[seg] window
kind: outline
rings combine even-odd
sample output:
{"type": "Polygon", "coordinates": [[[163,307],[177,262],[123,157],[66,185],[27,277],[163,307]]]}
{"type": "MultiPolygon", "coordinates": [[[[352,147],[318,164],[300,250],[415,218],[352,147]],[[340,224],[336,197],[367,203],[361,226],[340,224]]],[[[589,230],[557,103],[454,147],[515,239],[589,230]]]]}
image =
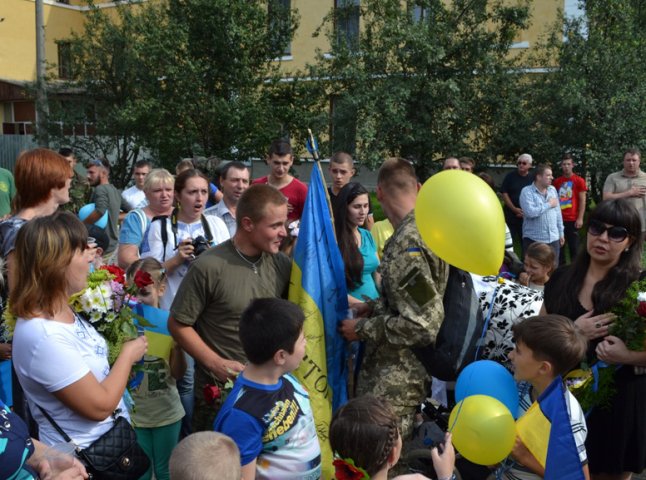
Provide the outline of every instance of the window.
{"type": "Polygon", "coordinates": [[[359,41],[360,5],[360,0],[335,0],[335,21],[336,39],[339,47],[344,47],[354,51],[358,49],[359,41]]]}
{"type": "Polygon", "coordinates": [[[67,80],[72,79],[72,60],[71,43],[67,42],[58,42],[58,74],[59,78],[67,80]]]}
{"type": "Polygon", "coordinates": [[[414,23],[426,22],[430,21],[431,15],[431,8],[428,0],[411,0],[407,4],[408,11],[414,23]]]}
{"type": "Polygon", "coordinates": [[[291,0],[270,0],[268,6],[269,29],[270,29],[271,40],[276,51],[280,51],[283,56],[291,55],[291,0]]]}

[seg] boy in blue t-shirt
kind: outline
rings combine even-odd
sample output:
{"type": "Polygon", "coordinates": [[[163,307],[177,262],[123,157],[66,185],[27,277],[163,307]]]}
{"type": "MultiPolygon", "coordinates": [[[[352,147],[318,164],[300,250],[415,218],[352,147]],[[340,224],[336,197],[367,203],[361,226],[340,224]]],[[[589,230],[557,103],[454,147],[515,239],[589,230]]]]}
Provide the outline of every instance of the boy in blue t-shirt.
{"type": "Polygon", "coordinates": [[[249,363],[237,379],[214,423],[214,429],[231,437],[240,449],[243,480],[257,479],[318,479],[321,475],[321,454],[308,395],[298,381],[288,373],[297,368],[305,354],[305,338],[303,332],[304,315],[299,306],[285,300],[272,298],[255,299],[242,314],[239,326],[239,337],[249,363]]]}

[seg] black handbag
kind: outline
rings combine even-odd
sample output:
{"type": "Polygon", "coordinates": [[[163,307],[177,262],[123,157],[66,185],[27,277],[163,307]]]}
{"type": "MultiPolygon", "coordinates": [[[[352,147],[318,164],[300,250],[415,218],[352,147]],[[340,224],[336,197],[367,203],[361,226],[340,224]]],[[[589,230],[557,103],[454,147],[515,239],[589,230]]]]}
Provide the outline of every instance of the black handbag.
{"type": "MultiPolygon", "coordinates": [[[[106,432],[85,449],[76,448],[76,454],[83,462],[92,480],[137,480],[150,468],[150,460],[138,443],[134,429],[124,417],[118,416],[113,412],[114,424],[111,429],[106,432]]],[[[47,412],[38,407],[43,414],[65,441],[73,443],[72,439],[60,428],[47,412]]]]}

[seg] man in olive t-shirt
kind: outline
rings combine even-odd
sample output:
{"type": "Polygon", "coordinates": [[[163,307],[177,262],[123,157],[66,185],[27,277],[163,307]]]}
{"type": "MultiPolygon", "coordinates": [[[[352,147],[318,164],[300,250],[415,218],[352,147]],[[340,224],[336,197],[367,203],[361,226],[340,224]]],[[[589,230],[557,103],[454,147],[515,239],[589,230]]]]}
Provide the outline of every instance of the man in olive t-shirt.
{"type": "Polygon", "coordinates": [[[195,402],[193,417],[193,431],[212,430],[213,422],[221,404],[221,398],[206,398],[204,390],[207,385],[213,385],[223,389],[227,379],[235,377],[244,367],[246,359],[239,340],[238,331],[240,316],[254,298],[281,297],[286,299],[289,282],[291,265],[290,259],[279,251],[282,239],[286,236],[285,225],[287,218],[287,199],[276,189],[268,185],[252,185],[240,198],[236,211],[237,231],[233,238],[200,255],[194,262],[181,283],[172,305],[168,325],[172,336],[196,361],[194,392],[195,402]]]}

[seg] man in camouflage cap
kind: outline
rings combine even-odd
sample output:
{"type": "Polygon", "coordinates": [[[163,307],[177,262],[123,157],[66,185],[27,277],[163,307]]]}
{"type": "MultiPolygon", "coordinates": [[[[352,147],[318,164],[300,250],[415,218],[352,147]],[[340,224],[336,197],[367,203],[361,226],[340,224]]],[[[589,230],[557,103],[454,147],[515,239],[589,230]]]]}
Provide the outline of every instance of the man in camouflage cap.
{"type": "Polygon", "coordinates": [[[82,207],[88,203],[90,196],[90,186],[87,177],[79,173],[76,169],[77,160],[71,148],[63,147],[57,152],[61,155],[69,162],[74,172],[69,192],[70,194],[70,202],[61,206],[65,210],[77,214],[81,207],[82,207]]]}
{"type": "Polygon", "coordinates": [[[401,433],[404,440],[411,435],[416,406],[427,396],[430,377],[410,347],[421,347],[433,343],[444,317],[443,300],[448,274],[448,266],[429,249],[421,238],[415,222],[414,209],[419,186],[413,167],[407,160],[393,158],[385,161],[378,173],[377,196],[387,217],[395,228],[395,232],[386,244],[379,270],[382,276],[382,294],[372,311],[366,306],[360,314],[366,312],[368,316],[357,319],[347,319],[342,322],[341,330],[346,340],[366,340],[366,350],[359,374],[356,394],[361,395],[369,393],[388,400],[401,421],[401,433]]]}

